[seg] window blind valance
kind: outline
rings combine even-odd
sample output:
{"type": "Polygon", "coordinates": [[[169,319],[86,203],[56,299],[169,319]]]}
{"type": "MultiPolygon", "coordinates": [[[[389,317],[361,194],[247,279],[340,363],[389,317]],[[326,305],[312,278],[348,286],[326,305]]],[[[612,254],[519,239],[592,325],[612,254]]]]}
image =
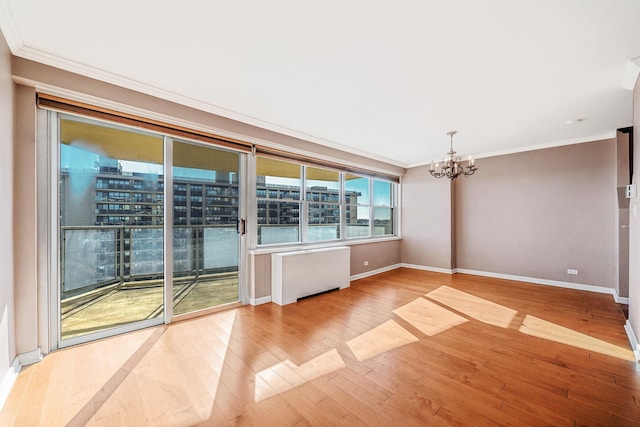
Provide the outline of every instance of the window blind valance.
{"type": "Polygon", "coordinates": [[[395,183],[399,183],[400,177],[369,170],[364,168],[360,168],[349,166],[335,162],[328,161],[323,159],[318,159],[310,156],[292,153],[267,147],[255,146],[255,153],[257,155],[278,160],[284,160],[304,164],[304,165],[330,169],[347,174],[346,179],[352,179],[361,176],[386,180],[395,183]]]}
{"type": "Polygon", "coordinates": [[[181,126],[131,114],[121,112],[76,101],[66,99],[49,94],[37,93],[37,105],[42,108],[63,112],[81,115],[93,118],[110,121],[116,123],[139,128],[158,133],[212,144],[244,152],[251,152],[253,144],[246,142],[213,134],[198,130],[191,129],[181,126]]]}

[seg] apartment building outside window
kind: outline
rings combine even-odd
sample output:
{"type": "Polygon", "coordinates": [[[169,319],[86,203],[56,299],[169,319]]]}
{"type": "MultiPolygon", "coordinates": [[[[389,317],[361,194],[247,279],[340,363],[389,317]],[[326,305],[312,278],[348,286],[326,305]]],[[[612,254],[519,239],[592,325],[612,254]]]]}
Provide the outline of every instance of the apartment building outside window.
{"type": "Polygon", "coordinates": [[[396,235],[395,207],[397,188],[396,183],[373,177],[353,174],[325,168],[271,158],[258,156],[256,160],[256,193],[258,245],[266,245],[344,240],[388,236],[396,235]]]}

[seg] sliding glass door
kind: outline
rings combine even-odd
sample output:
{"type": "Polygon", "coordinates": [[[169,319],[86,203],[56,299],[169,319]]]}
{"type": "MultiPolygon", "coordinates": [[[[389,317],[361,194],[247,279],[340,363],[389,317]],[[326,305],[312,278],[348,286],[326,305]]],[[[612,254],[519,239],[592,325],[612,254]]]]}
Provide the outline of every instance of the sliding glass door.
{"type": "Polygon", "coordinates": [[[170,321],[166,316],[187,314],[239,301],[240,205],[239,153],[187,141],[176,141],[166,136],[68,115],[60,115],[57,120],[59,197],[56,209],[58,213],[59,259],[58,306],[58,335],[60,347],[170,321]],[[166,301],[171,301],[171,310],[165,310],[166,301]]]}
{"type": "Polygon", "coordinates": [[[197,145],[182,141],[174,141],[173,146],[173,272],[174,316],[190,313],[238,301],[239,256],[239,153],[197,145]]]}
{"type": "Polygon", "coordinates": [[[161,206],[163,191],[163,137],[151,134],[67,117],[59,120],[59,177],[60,297],[60,336],[62,340],[100,332],[108,329],[125,327],[134,323],[154,319],[159,323],[163,314],[164,285],[163,264],[163,215],[161,206]]]}

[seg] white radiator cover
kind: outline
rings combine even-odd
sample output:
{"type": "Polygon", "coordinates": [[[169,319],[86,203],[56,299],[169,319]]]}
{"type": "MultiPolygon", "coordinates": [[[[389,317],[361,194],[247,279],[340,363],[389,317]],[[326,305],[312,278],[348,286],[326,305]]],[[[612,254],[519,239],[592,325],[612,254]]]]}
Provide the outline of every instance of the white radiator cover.
{"type": "Polygon", "coordinates": [[[272,301],[279,305],[284,305],[295,302],[300,298],[337,288],[343,289],[350,286],[350,247],[335,247],[330,248],[306,250],[278,253],[272,253],[271,258],[271,285],[272,301]]]}

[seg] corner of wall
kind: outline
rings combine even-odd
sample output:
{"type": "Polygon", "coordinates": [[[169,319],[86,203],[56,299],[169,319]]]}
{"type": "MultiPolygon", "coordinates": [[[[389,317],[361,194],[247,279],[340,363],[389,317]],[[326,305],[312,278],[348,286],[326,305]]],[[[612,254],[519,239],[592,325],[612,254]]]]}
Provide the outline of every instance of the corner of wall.
{"type": "MultiPolygon", "coordinates": [[[[630,199],[629,236],[629,287],[628,291],[629,299],[629,316],[627,333],[629,330],[637,332],[640,331],[640,249],[640,220],[638,210],[639,200],[637,196],[630,199]]],[[[633,156],[632,160],[633,168],[633,174],[632,181],[637,187],[640,183],[639,175],[640,170],[640,79],[638,79],[633,90],[633,126],[636,131],[631,134],[633,139],[633,156]]]]}
{"type": "Polygon", "coordinates": [[[0,160],[2,164],[0,168],[0,196],[10,207],[0,210],[0,232],[6,244],[0,247],[0,269],[3,281],[0,292],[0,408],[2,407],[20,369],[16,356],[15,333],[16,328],[15,299],[14,256],[13,250],[14,232],[14,216],[13,212],[14,194],[14,161],[15,105],[15,86],[12,79],[11,54],[4,37],[0,31],[0,94],[0,154],[0,160]]]}

